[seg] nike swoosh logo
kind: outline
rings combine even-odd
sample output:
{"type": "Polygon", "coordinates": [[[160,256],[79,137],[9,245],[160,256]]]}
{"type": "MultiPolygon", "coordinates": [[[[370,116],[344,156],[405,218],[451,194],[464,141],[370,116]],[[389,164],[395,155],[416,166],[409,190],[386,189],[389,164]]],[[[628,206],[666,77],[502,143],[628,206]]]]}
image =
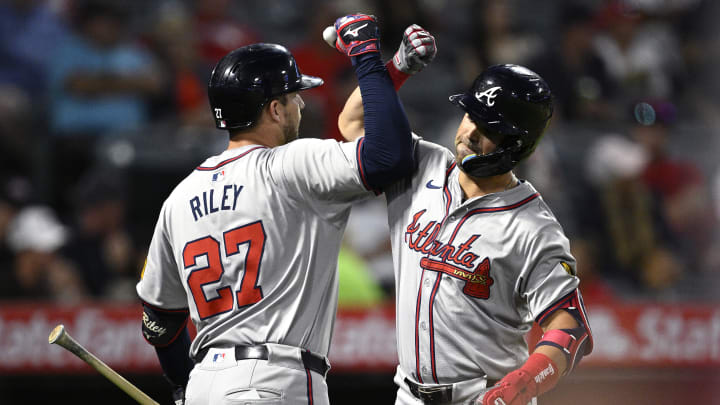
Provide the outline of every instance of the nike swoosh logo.
{"type": "Polygon", "coordinates": [[[432,181],[434,180],[431,180],[427,182],[426,187],[432,189],[440,189],[443,187],[441,186],[436,186],[432,184],[432,181]]]}
{"type": "Polygon", "coordinates": [[[346,35],[350,35],[356,38],[357,38],[359,34],[359,30],[366,27],[369,24],[367,23],[363,25],[352,30],[350,30],[346,31],[346,35]]]}

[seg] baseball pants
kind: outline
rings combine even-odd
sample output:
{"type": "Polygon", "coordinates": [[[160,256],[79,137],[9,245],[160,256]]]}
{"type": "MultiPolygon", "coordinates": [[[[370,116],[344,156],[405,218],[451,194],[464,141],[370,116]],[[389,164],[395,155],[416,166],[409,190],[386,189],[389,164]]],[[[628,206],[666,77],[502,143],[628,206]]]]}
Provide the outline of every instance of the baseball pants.
{"type": "Polygon", "coordinates": [[[321,374],[305,368],[302,362],[299,348],[273,344],[267,344],[270,350],[269,360],[244,359],[236,361],[234,348],[211,348],[200,363],[196,364],[190,375],[186,391],[185,405],[250,405],[254,404],[275,405],[307,404],[312,405],[329,405],[328,391],[325,379],[321,374]]]}

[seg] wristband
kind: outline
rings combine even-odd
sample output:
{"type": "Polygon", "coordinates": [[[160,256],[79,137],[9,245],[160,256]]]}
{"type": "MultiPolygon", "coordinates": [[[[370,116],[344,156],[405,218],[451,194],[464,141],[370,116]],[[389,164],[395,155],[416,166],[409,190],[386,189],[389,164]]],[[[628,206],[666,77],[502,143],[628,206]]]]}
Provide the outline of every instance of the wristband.
{"type": "Polygon", "coordinates": [[[411,75],[404,72],[398,70],[391,59],[385,65],[387,69],[389,75],[393,83],[394,88],[397,92],[400,88],[411,75]]]}

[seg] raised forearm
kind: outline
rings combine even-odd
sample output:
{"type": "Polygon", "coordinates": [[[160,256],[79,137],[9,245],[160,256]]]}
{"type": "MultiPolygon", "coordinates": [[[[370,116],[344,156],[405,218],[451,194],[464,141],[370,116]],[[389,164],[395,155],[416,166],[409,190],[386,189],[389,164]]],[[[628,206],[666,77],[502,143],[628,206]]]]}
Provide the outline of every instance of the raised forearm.
{"type": "Polygon", "coordinates": [[[360,88],[356,87],[347,100],[343,109],[338,118],[338,125],[340,132],[345,140],[352,141],[362,136],[365,134],[364,123],[364,113],[360,88]]]}

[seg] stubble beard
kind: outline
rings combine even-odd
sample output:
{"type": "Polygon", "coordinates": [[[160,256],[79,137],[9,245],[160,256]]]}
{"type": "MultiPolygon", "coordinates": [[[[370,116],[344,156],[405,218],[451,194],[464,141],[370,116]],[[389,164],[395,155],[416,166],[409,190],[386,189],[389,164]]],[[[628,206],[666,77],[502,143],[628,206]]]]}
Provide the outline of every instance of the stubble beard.
{"type": "Polygon", "coordinates": [[[299,135],[299,130],[298,125],[294,125],[288,124],[283,129],[283,134],[285,139],[285,143],[288,143],[298,139],[299,135]]]}

